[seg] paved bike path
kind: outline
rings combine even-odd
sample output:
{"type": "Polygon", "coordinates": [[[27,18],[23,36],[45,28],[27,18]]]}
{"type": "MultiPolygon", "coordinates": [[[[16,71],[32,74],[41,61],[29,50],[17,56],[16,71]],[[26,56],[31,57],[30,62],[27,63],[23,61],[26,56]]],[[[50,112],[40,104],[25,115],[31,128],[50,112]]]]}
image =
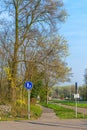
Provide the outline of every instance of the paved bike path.
{"type": "Polygon", "coordinates": [[[53,110],[48,108],[43,107],[43,111],[42,115],[39,119],[35,121],[35,123],[46,124],[44,125],[48,124],[47,125],[55,126],[60,128],[62,128],[57,130],[87,130],[87,119],[59,119],[55,114],[53,110]]]}
{"type": "Polygon", "coordinates": [[[35,120],[19,121],[10,121],[0,122],[0,130],[87,130],[87,120],[81,120],[77,119],[69,120],[70,119],[66,120],[61,120],[55,115],[54,111],[48,108],[42,107],[43,111],[42,115],[39,119],[35,120]]]}

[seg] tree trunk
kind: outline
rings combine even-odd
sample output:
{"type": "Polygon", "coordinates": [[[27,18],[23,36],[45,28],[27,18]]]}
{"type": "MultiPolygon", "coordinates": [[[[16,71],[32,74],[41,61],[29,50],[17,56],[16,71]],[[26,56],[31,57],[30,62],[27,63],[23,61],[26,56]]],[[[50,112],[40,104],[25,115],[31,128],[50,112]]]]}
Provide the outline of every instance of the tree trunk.
{"type": "Polygon", "coordinates": [[[14,81],[14,85],[12,87],[12,101],[15,101],[16,99],[16,88],[15,90],[16,86],[16,80],[17,76],[16,78],[17,74],[17,69],[18,65],[17,61],[18,59],[18,55],[17,57],[19,47],[18,42],[19,42],[18,37],[18,7],[19,6],[15,5],[15,38],[14,51],[13,61],[12,70],[12,77],[14,81]]]}
{"type": "Polygon", "coordinates": [[[48,86],[46,86],[46,104],[48,104],[48,86]]]}

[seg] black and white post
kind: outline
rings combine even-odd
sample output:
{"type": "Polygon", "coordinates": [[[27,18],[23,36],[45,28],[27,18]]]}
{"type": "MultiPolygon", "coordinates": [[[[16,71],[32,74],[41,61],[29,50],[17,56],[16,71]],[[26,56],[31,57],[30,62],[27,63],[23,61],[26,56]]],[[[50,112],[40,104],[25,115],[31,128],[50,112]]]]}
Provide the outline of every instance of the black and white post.
{"type": "MultiPolygon", "coordinates": [[[[78,92],[77,85],[77,81],[75,84],[75,93],[77,96],[77,90],[78,92]]],[[[75,98],[76,106],[76,119],[77,117],[77,97],[75,98]]]]}
{"type": "Polygon", "coordinates": [[[77,99],[79,99],[79,95],[78,90],[77,81],[75,84],[75,92],[74,97],[76,106],[75,104],[76,116],[77,119],[78,108],[77,107],[77,99]]]}

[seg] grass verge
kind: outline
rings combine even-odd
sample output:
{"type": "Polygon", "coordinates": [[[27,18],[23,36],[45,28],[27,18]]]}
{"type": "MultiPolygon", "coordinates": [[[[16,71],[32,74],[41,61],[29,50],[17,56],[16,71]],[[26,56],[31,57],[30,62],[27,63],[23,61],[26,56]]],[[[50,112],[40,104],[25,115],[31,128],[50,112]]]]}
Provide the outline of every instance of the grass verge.
{"type": "MultiPolygon", "coordinates": [[[[57,100],[53,100],[50,102],[56,103],[60,103],[64,105],[73,106],[75,106],[75,101],[63,101],[57,100]]],[[[87,108],[87,103],[81,102],[78,101],[77,104],[78,107],[83,108],[87,108]]]]}
{"type": "MultiPolygon", "coordinates": [[[[9,121],[14,120],[27,120],[28,118],[28,113],[27,106],[15,106],[15,107],[11,109],[13,110],[9,113],[0,113],[0,121],[8,121],[11,120],[9,121]]],[[[42,113],[42,109],[40,105],[32,104],[30,106],[30,119],[33,120],[31,119],[36,119],[40,117],[42,113]]]]}
{"type": "MultiPolygon", "coordinates": [[[[62,107],[55,104],[49,104],[47,105],[43,104],[44,106],[49,108],[53,109],[57,116],[61,119],[75,119],[76,118],[75,111],[71,109],[62,107]]],[[[77,116],[78,119],[87,118],[87,116],[84,115],[80,113],[78,113],[77,116]]]]}

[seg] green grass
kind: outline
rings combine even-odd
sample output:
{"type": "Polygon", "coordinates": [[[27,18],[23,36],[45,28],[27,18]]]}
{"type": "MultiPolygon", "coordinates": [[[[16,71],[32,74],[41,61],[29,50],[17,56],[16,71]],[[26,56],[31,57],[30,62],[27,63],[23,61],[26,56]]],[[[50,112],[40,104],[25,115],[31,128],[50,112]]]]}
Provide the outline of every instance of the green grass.
{"type": "Polygon", "coordinates": [[[32,104],[30,110],[31,108],[31,118],[36,118],[40,117],[42,113],[42,109],[41,106],[32,104]]]}
{"type": "MultiPolygon", "coordinates": [[[[77,106],[81,108],[87,108],[87,104],[82,103],[78,102],[77,101],[77,106]]],[[[76,103],[74,102],[67,102],[62,104],[70,106],[75,106],[76,103]]]]}
{"type": "MultiPolygon", "coordinates": [[[[73,106],[75,106],[75,101],[63,101],[57,100],[53,100],[50,102],[56,103],[60,103],[64,105],[73,106]]],[[[87,103],[81,102],[77,102],[77,106],[81,108],[87,108],[87,103]]]]}
{"type": "MultiPolygon", "coordinates": [[[[76,118],[75,111],[74,110],[62,107],[55,104],[50,104],[46,105],[43,105],[49,108],[53,109],[57,116],[61,119],[75,119],[76,118]]],[[[83,118],[87,118],[87,116],[84,115],[80,113],[78,113],[77,117],[79,118],[77,119],[83,118]]]]}

